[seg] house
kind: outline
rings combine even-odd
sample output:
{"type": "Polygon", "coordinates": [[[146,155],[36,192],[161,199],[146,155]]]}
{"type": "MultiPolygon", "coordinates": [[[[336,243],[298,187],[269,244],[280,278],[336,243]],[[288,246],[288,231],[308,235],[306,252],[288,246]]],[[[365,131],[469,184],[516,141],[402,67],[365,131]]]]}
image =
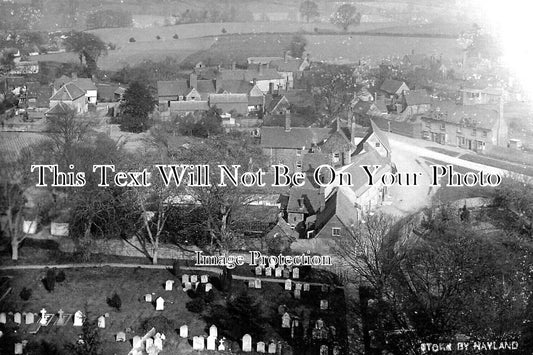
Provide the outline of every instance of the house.
{"type": "Polygon", "coordinates": [[[390,79],[386,79],[379,88],[381,92],[383,92],[387,97],[388,98],[398,98],[404,91],[408,91],[410,90],[408,86],[404,82],[396,80],[390,79]]]}
{"type": "Polygon", "coordinates": [[[88,102],[86,98],[86,92],[79,88],[78,86],[71,82],[69,82],[56,91],[50,98],[50,108],[52,108],[58,104],[63,103],[69,106],[78,113],[86,113],[88,110],[88,102]]]}
{"type": "Polygon", "coordinates": [[[278,221],[274,227],[269,231],[265,237],[268,243],[272,245],[276,245],[278,250],[282,251],[290,249],[290,245],[297,239],[298,235],[290,225],[282,218],[278,218],[278,221]]]}
{"type": "Polygon", "coordinates": [[[399,101],[401,105],[401,111],[397,113],[407,116],[412,116],[416,114],[424,113],[430,110],[431,106],[431,98],[425,89],[421,89],[419,90],[412,90],[403,92],[399,101]]]}
{"type": "Polygon", "coordinates": [[[252,83],[258,87],[265,94],[274,90],[285,89],[287,84],[287,79],[283,77],[274,69],[266,65],[258,65],[257,70],[249,69],[221,69],[216,79],[217,82],[222,83],[228,80],[243,80],[247,82],[252,83]]]}
{"type": "Polygon", "coordinates": [[[357,149],[352,153],[352,158],[362,153],[371,148],[377,152],[381,156],[385,158],[390,159],[392,152],[390,144],[388,139],[386,135],[377,125],[372,119],[371,122],[371,126],[368,130],[366,134],[357,144],[357,149]]]}
{"type": "Polygon", "coordinates": [[[61,101],[45,112],[45,117],[59,117],[66,116],[72,112],[72,107],[66,103],[61,101]]]}
{"type": "Polygon", "coordinates": [[[208,101],[210,107],[215,107],[219,109],[224,113],[233,113],[238,116],[246,116],[248,113],[248,96],[245,94],[210,94],[208,101]]]}
{"type": "Polygon", "coordinates": [[[291,227],[296,229],[299,232],[306,229],[305,222],[308,217],[317,215],[324,207],[325,200],[324,195],[324,188],[320,187],[316,188],[307,184],[302,187],[291,187],[289,194],[289,198],[287,206],[287,221],[291,227]]]}
{"type": "Polygon", "coordinates": [[[53,87],[53,95],[57,92],[64,86],[67,84],[72,84],[76,86],[83,91],[86,98],[86,103],[96,105],[98,96],[97,87],[93,81],[89,78],[78,78],[74,72],[71,77],[64,75],[54,81],[52,85],[53,87]]]}
{"type": "Polygon", "coordinates": [[[431,58],[424,54],[420,54],[416,53],[412,53],[404,56],[402,60],[402,64],[404,67],[408,67],[410,69],[429,69],[431,65],[431,58]]]}
{"type": "Polygon", "coordinates": [[[50,109],[50,98],[52,94],[52,89],[47,85],[42,85],[37,82],[28,82],[26,85],[26,97],[28,108],[29,110],[44,111],[50,109]]]}
{"type": "Polygon", "coordinates": [[[157,81],[159,111],[162,112],[167,111],[170,106],[171,101],[207,101],[209,95],[217,92],[214,81],[212,80],[199,80],[195,73],[191,73],[188,80],[186,79],[167,81],[157,81]]]}
{"type": "Polygon", "coordinates": [[[286,96],[282,95],[273,95],[267,94],[265,100],[265,113],[272,115],[285,115],[290,109],[290,104],[286,96]]]}
{"type": "Polygon", "coordinates": [[[284,57],[280,58],[272,59],[269,63],[270,67],[274,68],[282,77],[286,79],[286,83],[285,90],[294,89],[294,80],[302,77],[304,71],[308,70],[310,67],[310,63],[309,56],[307,56],[303,59],[289,57],[288,52],[285,52],[284,57]]]}
{"type": "Polygon", "coordinates": [[[432,110],[419,116],[422,122],[422,138],[442,144],[456,146],[476,151],[481,151],[485,150],[487,144],[500,145],[505,146],[508,141],[508,127],[501,111],[496,105],[458,105],[450,101],[444,101],[436,104],[432,110]]]}
{"type": "Polygon", "coordinates": [[[499,104],[501,99],[505,101],[507,95],[504,89],[488,87],[483,89],[469,88],[464,88],[460,91],[461,93],[461,103],[464,105],[476,105],[495,104],[499,104]]]}
{"type": "Polygon", "coordinates": [[[168,110],[171,114],[176,114],[180,116],[198,112],[204,112],[209,110],[209,105],[208,101],[191,100],[193,101],[171,101],[168,110]]]}

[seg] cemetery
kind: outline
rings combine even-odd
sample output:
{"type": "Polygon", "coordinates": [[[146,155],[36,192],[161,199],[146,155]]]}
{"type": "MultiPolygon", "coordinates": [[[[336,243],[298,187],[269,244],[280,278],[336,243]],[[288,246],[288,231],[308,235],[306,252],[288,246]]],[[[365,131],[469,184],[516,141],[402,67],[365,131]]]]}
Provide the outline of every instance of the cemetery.
{"type": "Polygon", "coordinates": [[[0,276],[11,276],[12,291],[0,302],[0,330],[2,334],[0,353],[24,352],[44,342],[62,349],[66,343],[75,343],[82,333],[86,322],[93,322],[100,336],[103,354],[196,354],[231,353],[341,354],[341,349],[346,347],[345,305],[343,289],[307,283],[301,279],[302,273],[298,270],[280,270],[281,277],[272,283],[265,267],[252,270],[248,279],[236,279],[226,273],[214,274],[209,272],[185,270],[174,276],[170,269],[119,268],[104,267],[64,269],[63,280],[51,286],[49,279],[51,270],[0,271],[0,276]],[[24,289],[32,295],[21,298],[24,289]]]}

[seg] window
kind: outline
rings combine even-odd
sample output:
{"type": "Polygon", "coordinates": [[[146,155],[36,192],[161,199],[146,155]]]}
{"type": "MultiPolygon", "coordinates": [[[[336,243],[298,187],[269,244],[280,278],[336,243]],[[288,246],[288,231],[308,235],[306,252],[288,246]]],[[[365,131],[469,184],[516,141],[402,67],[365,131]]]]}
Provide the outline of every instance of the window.
{"type": "Polygon", "coordinates": [[[296,154],[298,157],[301,156],[302,152],[299,148],[296,153],[296,154]]]}
{"type": "Polygon", "coordinates": [[[472,129],[472,133],[471,134],[472,136],[476,136],[477,132],[476,129],[472,129]]]}
{"type": "Polygon", "coordinates": [[[376,142],[375,145],[375,147],[380,147],[381,146],[379,142],[376,142]]]}
{"type": "Polygon", "coordinates": [[[431,129],[431,122],[427,121],[426,123],[426,127],[430,129],[431,129]]]}
{"type": "Polygon", "coordinates": [[[457,126],[457,133],[462,133],[462,129],[461,126],[457,126]]]}
{"type": "Polygon", "coordinates": [[[296,167],[297,169],[301,169],[302,167],[302,162],[301,161],[297,161],[296,163],[296,167]]]}
{"type": "Polygon", "coordinates": [[[340,157],[340,153],[336,152],[334,153],[333,154],[333,162],[338,162],[340,157]]]}
{"type": "Polygon", "coordinates": [[[332,236],[340,236],[340,233],[341,229],[336,227],[333,227],[332,230],[332,236]]]}
{"type": "Polygon", "coordinates": [[[440,129],[443,130],[447,129],[446,128],[446,127],[445,123],[441,123],[440,125],[440,129]]]}

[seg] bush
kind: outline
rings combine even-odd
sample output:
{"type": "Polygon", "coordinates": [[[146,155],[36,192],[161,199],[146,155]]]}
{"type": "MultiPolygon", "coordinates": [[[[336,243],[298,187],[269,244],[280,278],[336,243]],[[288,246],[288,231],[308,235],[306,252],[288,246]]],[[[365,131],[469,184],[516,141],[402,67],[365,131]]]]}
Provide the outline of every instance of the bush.
{"type": "Polygon", "coordinates": [[[223,27],[221,31],[223,34],[227,33],[227,30],[224,28],[223,27]]]}
{"type": "Polygon", "coordinates": [[[48,292],[52,292],[53,291],[55,287],[56,277],[56,273],[55,269],[48,269],[46,273],[46,276],[44,280],[44,285],[46,289],[48,292]]]}
{"type": "Polygon", "coordinates": [[[178,277],[180,273],[180,269],[179,260],[175,259],[172,265],[172,274],[176,277],[178,277]]]}
{"type": "Polygon", "coordinates": [[[22,300],[27,301],[29,300],[32,294],[32,290],[24,287],[21,291],[19,295],[22,300]]]}
{"type": "Polygon", "coordinates": [[[154,327],[159,333],[163,333],[170,334],[175,332],[175,325],[173,321],[161,315],[145,319],[142,323],[142,330],[144,334],[149,331],[154,327]]]}
{"type": "Polygon", "coordinates": [[[207,304],[208,302],[208,304],[213,302],[215,298],[215,294],[213,290],[209,290],[211,291],[206,292],[203,298],[204,299],[207,304]]]}
{"type": "Polygon", "coordinates": [[[107,303],[110,307],[114,308],[118,311],[120,311],[121,305],[121,299],[119,295],[115,292],[112,297],[107,299],[107,303]]]}
{"type": "Polygon", "coordinates": [[[157,40],[160,40],[161,38],[158,34],[156,37],[157,40]]]}
{"type": "Polygon", "coordinates": [[[197,313],[201,313],[204,309],[206,305],[206,304],[203,298],[196,298],[186,303],[186,307],[190,312],[197,313]]]}
{"type": "Polygon", "coordinates": [[[65,281],[66,277],[64,272],[62,269],[56,276],[56,282],[60,283],[64,281],[65,281]]]}
{"type": "Polygon", "coordinates": [[[173,38],[175,39],[179,39],[179,36],[176,34],[174,34],[173,38]]]}
{"type": "Polygon", "coordinates": [[[222,284],[220,278],[217,276],[210,276],[209,278],[209,282],[211,283],[214,288],[220,291],[224,291],[222,289],[222,284]]]}
{"type": "Polygon", "coordinates": [[[129,40],[130,43],[136,42],[135,38],[133,37],[132,36],[129,40]]]}

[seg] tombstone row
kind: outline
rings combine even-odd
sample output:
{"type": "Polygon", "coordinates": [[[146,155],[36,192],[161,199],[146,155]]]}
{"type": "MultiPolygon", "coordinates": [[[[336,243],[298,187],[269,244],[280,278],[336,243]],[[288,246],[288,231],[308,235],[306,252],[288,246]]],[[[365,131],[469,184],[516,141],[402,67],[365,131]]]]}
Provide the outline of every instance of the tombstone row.
{"type": "Polygon", "coordinates": [[[280,266],[276,267],[268,267],[264,268],[260,265],[255,268],[255,276],[262,276],[264,271],[264,276],[269,277],[275,276],[276,277],[291,278],[291,273],[293,279],[299,279],[300,275],[299,268],[295,267],[291,269],[287,268],[284,268],[280,266]]]}
{"type": "MultiPolygon", "coordinates": [[[[22,324],[22,319],[24,316],[24,324],[29,325],[36,323],[35,313],[31,312],[23,313],[17,312],[13,314],[13,322],[17,324],[22,324]]],[[[56,314],[52,314],[47,312],[44,308],[39,312],[41,316],[38,323],[42,326],[47,326],[51,321],[56,314]]],[[[61,308],[57,313],[58,318],[55,324],[59,326],[63,326],[67,323],[71,316],[71,314],[66,314],[61,308]]],[[[85,317],[82,311],[78,311],[74,313],[73,326],[82,326],[85,317]]],[[[106,316],[100,316],[98,319],[98,328],[105,328],[106,316]]],[[[0,315],[0,324],[7,324],[7,314],[3,312],[0,315]]]]}

